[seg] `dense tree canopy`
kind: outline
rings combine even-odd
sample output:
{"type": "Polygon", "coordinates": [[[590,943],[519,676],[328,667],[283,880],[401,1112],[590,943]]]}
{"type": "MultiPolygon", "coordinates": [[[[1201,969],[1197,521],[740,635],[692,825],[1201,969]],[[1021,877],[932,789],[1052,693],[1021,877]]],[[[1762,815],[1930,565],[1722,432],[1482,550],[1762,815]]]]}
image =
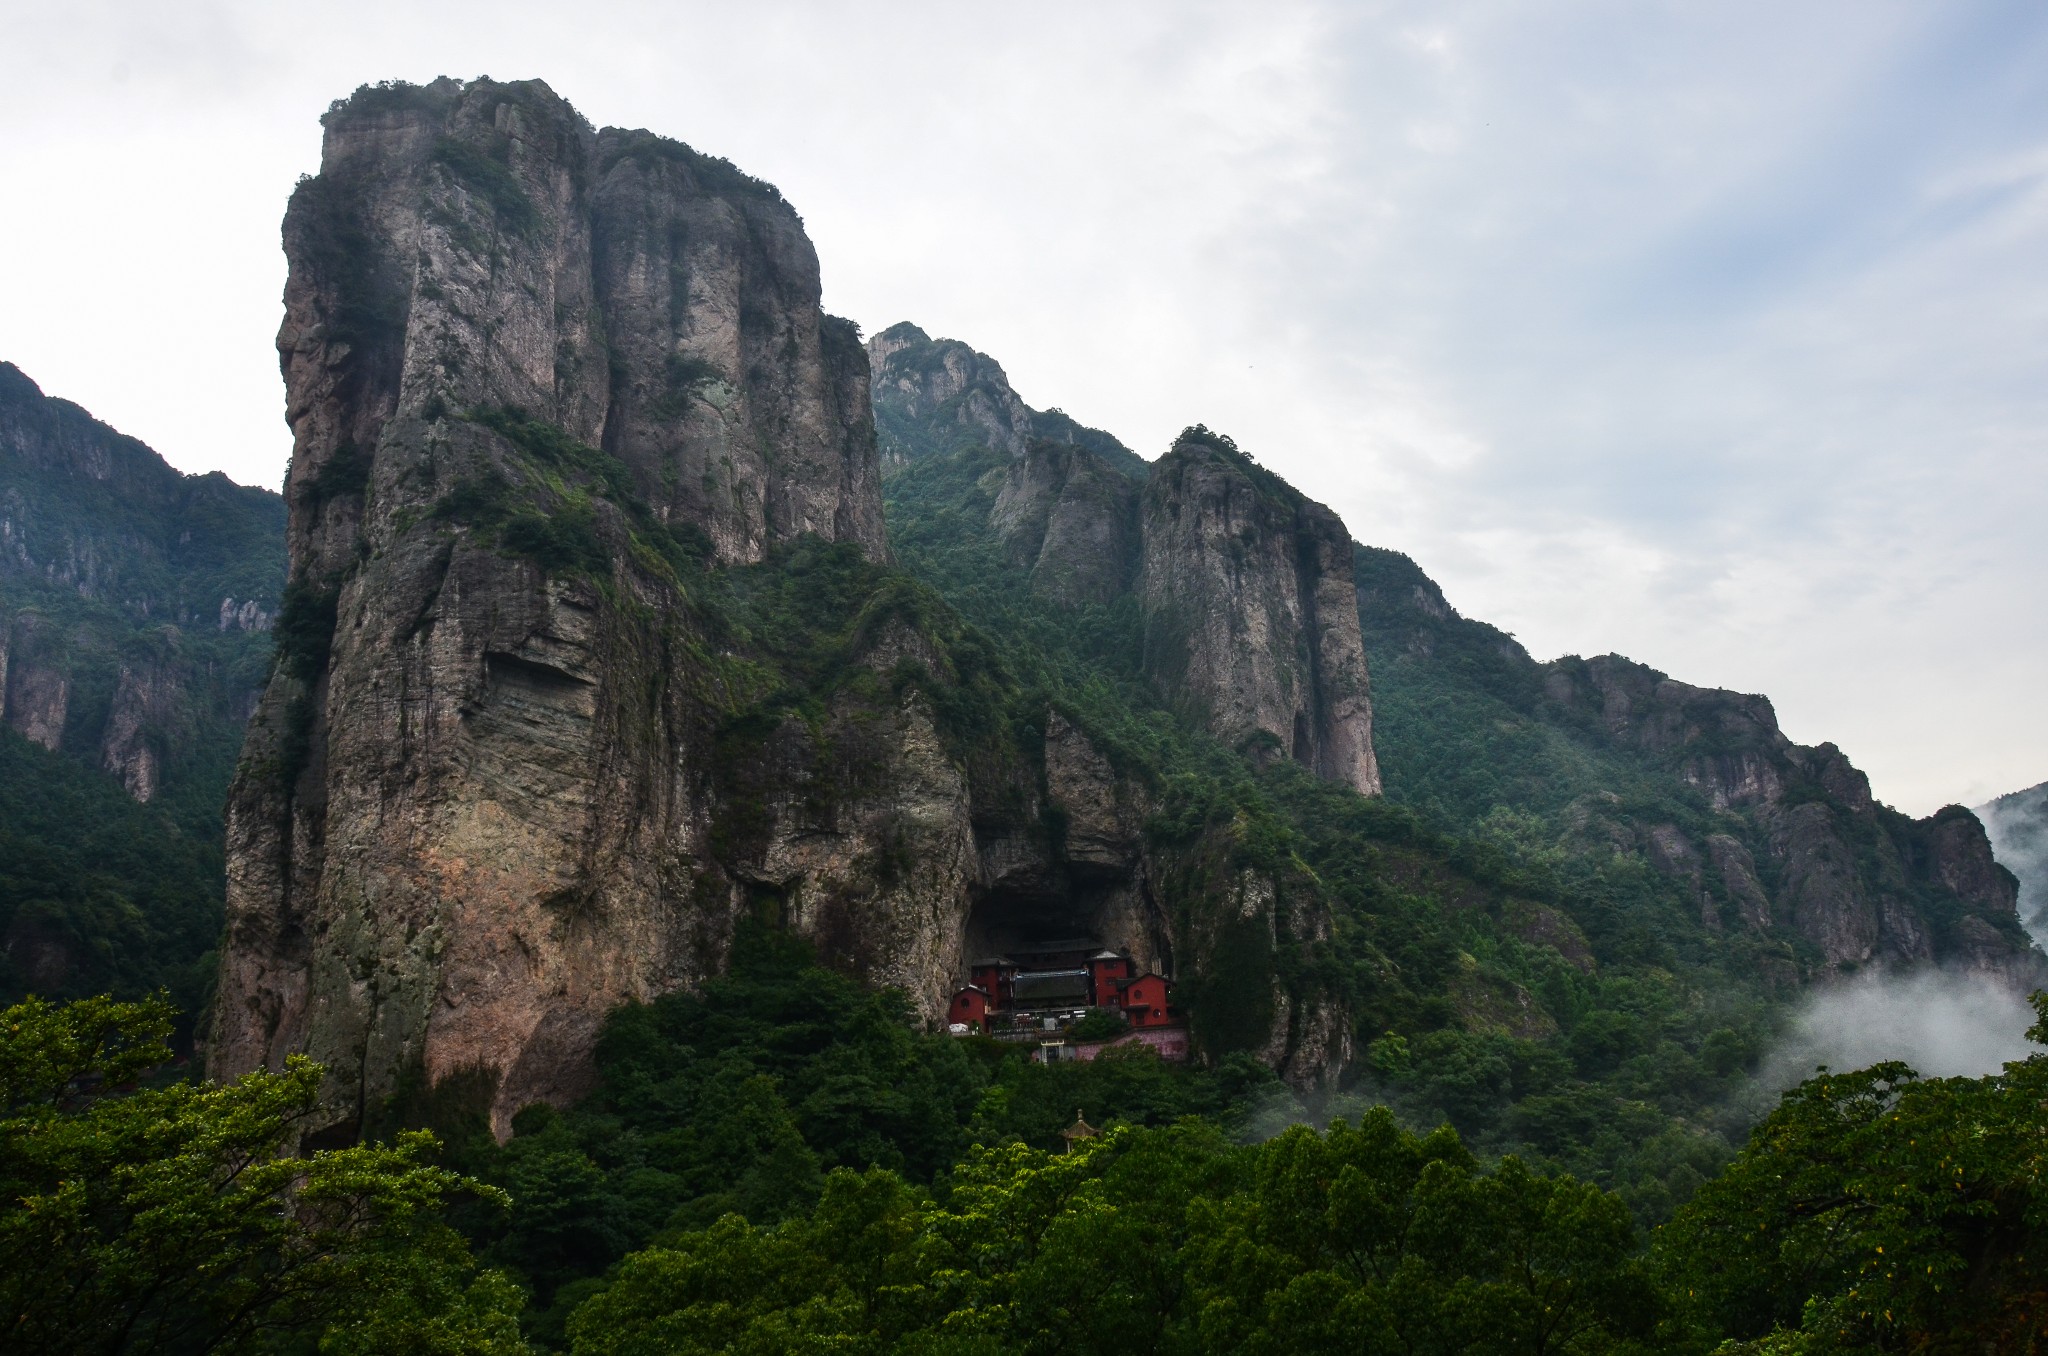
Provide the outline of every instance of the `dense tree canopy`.
{"type": "Polygon", "coordinates": [[[435,1144],[426,1133],[403,1134],[391,1142],[299,1156],[290,1152],[295,1126],[312,1106],[320,1070],[301,1058],[279,1074],[258,1073],[224,1086],[189,1082],[125,1089],[166,1062],[173,1014],[164,1002],[119,1003],[100,997],[60,1006],[33,999],[0,1012],[0,1328],[7,1349],[24,1352],[159,1353],[320,1350],[349,1354],[393,1351],[507,1353],[525,1350],[518,1328],[519,1291],[500,1274],[476,1270],[462,1237],[439,1218],[443,1200],[457,1191],[493,1192],[430,1162],[435,1144]]]}
{"type": "Polygon", "coordinates": [[[1816,1077],[1787,1093],[1737,1157],[1647,1242],[1617,1194],[1511,1156],[1482,1161],[1448,1122],[1424,1132],[1386,1104],[1268,1134],[1294,1105],[1244,1070],[1202,1073],[1144,1057],[1069,1068],[1029,1065],[982,1044],[916,1033],[893,1000],[815,971],[800,950],[761,936],[740,976],[616,1016],[605,1042],[606,1086],[578,1109],[524,1115],[512,1141],[460,1137],[442,1157],[432,1134],[408,1129],[355,1148],[298,1154],[292,1144],[319,1081],[310,1063],[217,1086],[168,1078],[165,1004],[32,1000],[0,1013],[0,1304],[10,1350],[118,1352],[262,1351],[512,1353],[536,1347],[605,1356],[699,1353],[1386,1353],[2029,1352],[2048,1346],[2048,1195],[2042,1186],[2048,1054],[1982,1079],[1922,1079],[1898,1064],[1816,1077]],[[1092,1097],[1108,1133],[1062,1148],[1053,1127],[1092,1097]]]}

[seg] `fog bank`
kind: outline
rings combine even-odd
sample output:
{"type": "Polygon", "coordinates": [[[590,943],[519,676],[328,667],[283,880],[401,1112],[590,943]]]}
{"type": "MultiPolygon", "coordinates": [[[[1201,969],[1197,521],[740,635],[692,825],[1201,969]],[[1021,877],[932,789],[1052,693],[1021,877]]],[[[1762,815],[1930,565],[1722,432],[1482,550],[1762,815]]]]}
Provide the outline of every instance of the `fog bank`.
{"type": "Polygon", "coordinates": [[[2019,877],[2019,914],[2037,944],[2048,950],[2048,782],[2000,797],[1974,810],[1988,833],[1996,860],[2019,877]]]}
{"type": "Polygon", "coordinates": [[[1923,971],[1900,975],[1868,973],[1812,994],[1794,1018],[1785,1038],[1767,1060],[1759,1076],[1766,1087],[1784,1089],[1812,1075],[1817,1064],[1842,1073],[1887,1060],[1902,1060],[1926,1077],[1980,1076],[2041,1051],[2024,1037],[2035,1016],[2023,998],[1987,977],[1923,971]]]}

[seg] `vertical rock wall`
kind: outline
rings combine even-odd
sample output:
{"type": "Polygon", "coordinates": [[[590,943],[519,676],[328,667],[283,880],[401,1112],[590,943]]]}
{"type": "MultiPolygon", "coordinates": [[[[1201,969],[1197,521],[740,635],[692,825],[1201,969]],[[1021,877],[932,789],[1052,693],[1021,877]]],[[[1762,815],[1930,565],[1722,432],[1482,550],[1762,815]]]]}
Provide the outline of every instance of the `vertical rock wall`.
{"type": "Polygon", "coordinates": [[[1154,467],[1144,492],[1140,596],[1147,620],[1146,661],[1156,682],[1176,698],[1203,713],[1220,737],[1294,760],[1365,795],[1381,788],[1371,737],[1371,706],[1348,534],[1336,516],[1210,437],[1186,436],[1154,467]]]}
{"type": "Polygon", "coordinates": [[[747,889],[707,856],[714,792],[705,762],[710,686],[689,605],[651,542],[742,563],[809,534],[886,556],[864,354],[850,326],[820,313],[817,260],[795,213],[769,185],[649,133],[594,130],[543,84],[441,81],[426,87],[367,88],[328,113],[321,173],[295,192],[283,229],[290,270],[278,343],[295,446],[289,482],[291,586],[278,624],[280,665],[251,728],[228,813],[228,930],[209,1061],[224,1076],[308,1052],[327,1066],[330,1133],[349,1135],[409,1070],[431,1083],[472,1070],[493,1081],[499,1129],[520,1105],[577,1094],[603,1011],[689,981],[717,967],[747,889]]]}

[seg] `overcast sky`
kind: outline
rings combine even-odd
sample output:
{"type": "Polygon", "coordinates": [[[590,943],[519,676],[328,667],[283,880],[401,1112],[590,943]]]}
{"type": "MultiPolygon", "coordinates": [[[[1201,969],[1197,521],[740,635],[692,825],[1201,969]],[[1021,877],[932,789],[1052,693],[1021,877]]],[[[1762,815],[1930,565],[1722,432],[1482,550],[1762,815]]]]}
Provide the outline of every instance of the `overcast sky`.
{"type": "Polygon", "coordinates": [[[544,78],[596,123],[652,127],[775,182],[804,215],[823,262],[827,306],[874,331],[903,318],[996,355],[1025,399],[1111,430],[1149,458],[1184,424],[1204,421],[1341,513],[1358,539],[1411,553],[1464,612],[1510,629],[1539,657],[1619,651],[1691,682],[1768,693],[1794,739],[1839,742],[1887,800],[1917,814],[2048,780],[2048,511],[2048,7],[2032,2],[1235,4],[473,4],[0,3],[0,356],[188,469],[277,486],[289,451],[273,348],[284,271],[276,227],[293,181],[317,168],[320,111],[363,81],[447,75],[544,78]]]}

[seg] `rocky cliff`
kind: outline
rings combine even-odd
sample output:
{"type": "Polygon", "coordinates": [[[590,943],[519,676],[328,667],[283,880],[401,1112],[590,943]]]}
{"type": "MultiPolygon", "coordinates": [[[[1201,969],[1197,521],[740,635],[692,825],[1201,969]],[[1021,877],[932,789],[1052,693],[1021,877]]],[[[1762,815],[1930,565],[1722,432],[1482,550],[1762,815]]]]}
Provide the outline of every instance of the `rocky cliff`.
{"type": "MultiPolygon", "coordinates": [[[[672,140],[589,125],[542,83],[367,87],[326,115],[321,174],[300,184],[283,224],[290,271],[278,344],[295,447],[289,480],[291,584],[279,625],[279,666],[252,727],[228,810],[228,931],[211,1059],[226,1074],[308,1050],[329,1066],[329,1118],[344,1135],[406,1074],[480,1073],[495,1085],[498,1126],[521,1104],[574,1094],[602,1012],[711,971],[752,882],[710,864],[716,792],[707,755],[719,719],[760,671],[722,656],[684,582],[706,563],[755,563],[804,539],[886,559],[864,355],[851,325],[821,313],[816,256],[793,209],[770,187],[672,140]]],[[[930,723],[907,698],[874,730],[869,793],[938,812],[958,790],[930,758],[930,723]]],[[[845,865],[811,838],[791,857],[763,844],[756,854],[784,895],[845,865]]],[[[918,955],[891,951],[882,977],[933,988],[918,955]]],[[[900,904],[927,884],[912,878],[887,897],[900,904]]],[[[813,933],[836,926],[823,914],[796,920],[813,933]]],[[[843,809],[858,833],[860,796],[843,809]]]]}
{"type": "Polygon", "coordinates": [[[1782,733],[1768,698],[1689,685],[1617,655],[1536,662],[1509,636],[1458,616],[1413,562],[1390,551],[1360,551],[1359,590],[1376,673],[1397,687],[1398,741],[1444,742],[1446,732],[1428,729],[1454,709],[1471,722],[1456,745],[1470,764],[1527,768],[1531,792],[1403,756],[1410,784],[1395,794],[1441,796],[1440,813],[1483,822],[1496,805],[1545,806],[1574,852],[1617,853],[1645,862],[1693,902],[1708,930],[1743,937],[1764,971],[1822,977],[1872,965],[1905,966],[1936,962],[2026,987],[2048,978],[2048,965],[2019,926],[2013,878],[1995,864],[1982,824],[1961,806],[1915,821],[1875,802],[1867,779],[1835,745],[1799,746],[1782,733]]]}
{"type": "Polygon", "coordinates": [[[936,340],[905,322],[869,341],[884,452],[898,466],[984,448],[991,456],[987,476],[1000,486],[986,521],[1012,562],[1029,570],[1034,592],[1065,605],[1135,599],[1144,616],[1146,669],[1162,694],[1201,718],[1217,736],[1262,758],[1276,753],[1368,795],[1378,793],[1367,663],[1360,636],[1350,537],[1338,517],[1257,465],[1226,437],[1191,427],[1157,463],[1142,463],[1107,434],[1080,428],[1062,415],[1033,412],[1011,389],[999,363],[956,340],[936,340]]]}
{"type": "MultiPolygon", "coordinates": [[[[572,1099],[587,1085],[590,1045],[607,1010],[718,973],[742,917],[763,917],[811,941],[832,965],[903,990],[933,1019],[964,975],[965,950],[1081,931],[1171,966],[1175,919],[1143,837],[1147,785],[1115,772],[1089,733],[1022,686],[939,600],[888,565],[866,358],[849,325],[819,313],[816,259],[789,205],[728,165],[645,133],[592,129],[542,84],[442,83],[363,90],[328,113],[322,174],[301,184],[284,222],[290,273],[279,345],[295,447],[289,482],[291,581],[277,625],[278,666],[252,726],[228,810],[228,926],[208,1062],[222,1076],[309,1052],[329,1069],[320,1136],[358,1134],[401,1086],[484,1085],[500,1133],[524,1104],[572,1099]]],[[[1053,510],[1037,528],[1038,546],[1093,529],[1053,510]]],[[[1274,1060],[1294,1054],[1282,1023],[1274,1060]]]]}
{"type": "Polygon", "coordinates": [[[275,493],[236,485],[220,474],[182,476],[146,445],[117,433],[69,402],[48,398],[14,366],[0,362],[0,721],[37,744],[102,766],[141,801],[187,795],[210,812],[224,789],[234,747],[259,689],[283,574],[283,504],[275,493]]]}
{"type": "Polygon", "coordinates": [[[1024,456],[1033,438],[1084,448],[1124,474],[1142,478],[1146,463],[1110,433],[1083,425],[1058,409],[1034,410],[1020,398],[997,360],[956,339],[934,339],[914,324],[901,321],[869,339],[867,347],[872,369],[873,404],[885,467],[899,468],[929,456],[950,454],[967,447],[984,446],[1012,458],[1024,456]]]}
{"type": "Polygon", "coordinates": [[[1191,429],[1152,470],[1144,494],[1139,592],[1146,621],[1146,664],[1165,692],[1198,710],[1220,738],[1279,754],[1368,796],[1380,792],[1380,780],[1372,739],[1372,713],[1348,531],[1332,511],[1306,498],[1242,455],[1228,439],[1191,429]]]}

